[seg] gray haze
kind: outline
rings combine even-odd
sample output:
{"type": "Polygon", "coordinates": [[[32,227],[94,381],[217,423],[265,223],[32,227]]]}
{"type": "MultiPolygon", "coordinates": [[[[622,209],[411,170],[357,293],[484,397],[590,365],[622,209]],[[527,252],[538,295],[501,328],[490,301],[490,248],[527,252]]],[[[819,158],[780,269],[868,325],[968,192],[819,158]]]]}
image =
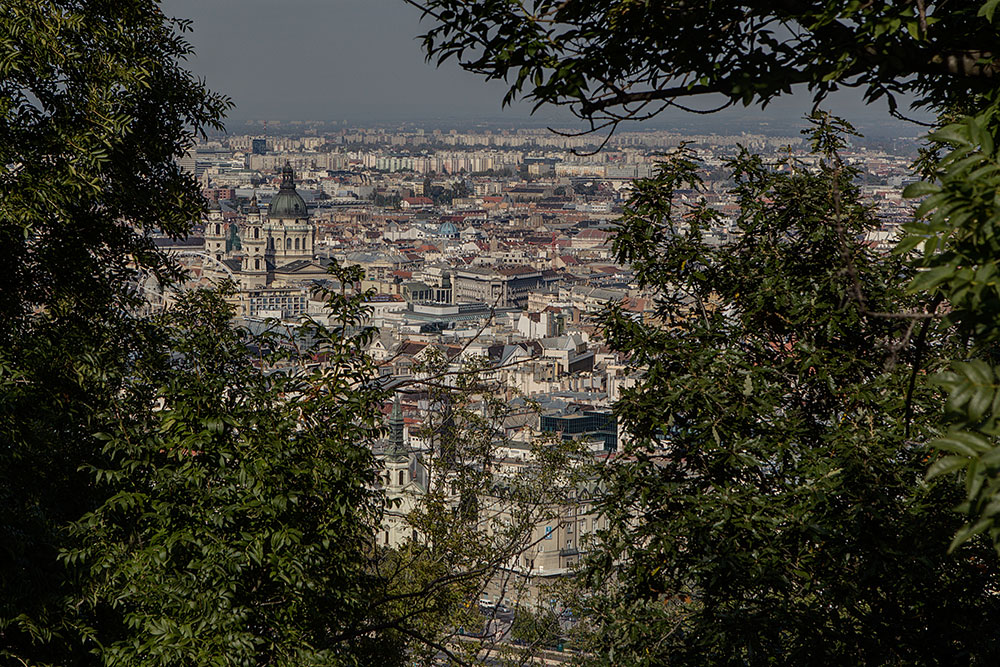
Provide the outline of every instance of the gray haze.
{"type": "MultiPolygon", "coordinates": [[[[437,69],[424,61],[417,36],[429,25],[419,21],[419,11],[399,0],[162,0],[166,15],[194,19],[194,31],[187,36],[197,52],[188,65],[215,90],[230,96],[237,106],[230,113],[231,120],[347,120],[353,123],[404,121],[503,121],[572,126],[575,120],[562,109],[542,109],[531,118],[528,104],[500,109],[505,88],[500,82],[487,83],[450,62],[437,69]]],[[[761,121],[786,122],[799,118],[811,105],[805,94],[772,105],[765,111],[737,108],[708,119],[678,112],[658,119],[658,126],[726,126],[736,121],[751,125],[761,121]]],[[[913,137],[922,131],[914,125],[890,122],[884,104],[865,109],[856,92],[839,94],[827,107],[857,123],[913,137]]]]}

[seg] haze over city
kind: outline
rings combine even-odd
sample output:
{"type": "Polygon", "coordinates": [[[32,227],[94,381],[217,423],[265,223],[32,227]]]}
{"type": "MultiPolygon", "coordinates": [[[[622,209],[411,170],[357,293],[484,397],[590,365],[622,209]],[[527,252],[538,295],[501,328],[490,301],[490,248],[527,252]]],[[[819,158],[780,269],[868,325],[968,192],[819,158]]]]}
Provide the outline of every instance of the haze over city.
{"type": "MultiPolygon", "coordinates": [[[[505,86],[462,71],[453,59],[437,67],[425,61],[418,36],[430,27],[417,9],[401,0],[168,0],[162,4],[165,14],[193,20],[193,32],[188,35],[196,53],[189,63],[193,72],[204,77],[212,88],[231,97],[235,106],[228,115],[234,125],[249,120],[290,120],[347,121],[352,124],[407,122],[463,125],[474,121],[533,127],[549,125],[568,128],[583,128],[582,123],[566,110],[544,107],[532,115],[530,105],[519,101],[507,108],[500,107],[505,86]]],[[[655,119],[632,127],[689,128],[701,131],[735,127],[750,131],[761,128],[761,123],[803,126],[801,118],[811,109],[811,101],[803,89],[793,98],[780,98],[764,110],[739,106],[706,117],[670,109],[655,119]]],[[[918,136],[922,128],[890,118],[882,103],[868,108],[856,91],[836,92],[824,107],[879,135],[918,136]]],[[[711,108],[711,103],[699,101],[696,108],[711,108]]],[[[926,120],[926,113],[912,112],[913,117],[926,120]]]]}

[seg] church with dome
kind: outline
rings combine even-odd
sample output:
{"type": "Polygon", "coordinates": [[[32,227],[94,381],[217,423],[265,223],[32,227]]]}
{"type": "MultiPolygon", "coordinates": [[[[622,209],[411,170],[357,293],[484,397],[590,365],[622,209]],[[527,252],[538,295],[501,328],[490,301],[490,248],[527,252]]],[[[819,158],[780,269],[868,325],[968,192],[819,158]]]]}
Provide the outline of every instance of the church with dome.
{"type": "Polygon", "coordinates": [[[230,277],[240,286],[243,298],[242,314],[254,316],[261,311],[281,311],[283,315],[302,314],[308,294],[303,294],[303,284],[328,278],[324,267],[315,260],[316,228],[310,217],[306,203],[296,189],[293,170],[286,164],[282,171],[280,188],[263,213],[254,195],[248,209],[234,221],[226,221],[218,204],[213,204],[206,219],[204,249],[206,257],[204,272],[211,278],[230,277]]]}

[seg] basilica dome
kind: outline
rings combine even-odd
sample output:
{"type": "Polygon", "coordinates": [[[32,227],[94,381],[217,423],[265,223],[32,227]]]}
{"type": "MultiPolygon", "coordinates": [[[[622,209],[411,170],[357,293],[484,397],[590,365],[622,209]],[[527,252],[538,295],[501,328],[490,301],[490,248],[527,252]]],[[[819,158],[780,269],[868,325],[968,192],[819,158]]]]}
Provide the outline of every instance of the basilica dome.
{"type": "Polygon", "coordinates": [[[271,200],[268,211],[268,218],[272,219],[283,218],[304,218],[309,216],[305,201],[298,193],[295,188],[293,171],[287,163],[282,170],[282,180],[279,191],[271,200]]]}

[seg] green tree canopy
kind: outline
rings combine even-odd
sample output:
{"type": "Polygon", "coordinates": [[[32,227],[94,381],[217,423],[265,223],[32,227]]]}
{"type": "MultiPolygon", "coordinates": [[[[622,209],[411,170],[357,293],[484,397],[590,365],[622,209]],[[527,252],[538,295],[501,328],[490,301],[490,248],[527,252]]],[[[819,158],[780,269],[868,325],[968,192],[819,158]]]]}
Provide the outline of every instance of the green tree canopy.
{"type": "Polygon", "coordinates": [[[175,164],[203,129],[217,126],[228,101],[211,93],[181,65],[190,50],[182,35],[188,24],[168,19],[151,0],[76,2],[65,0],[9,0],[0,15],[0,511],[0,655],[14,654],[30,663],[69,663],[81,644],[65,633],[58,601],[70,583],[56,558],[64,526],[100,501],[82,464],[96,462],[100,449],[92,434],[101,428],[96,417],[117,399],[133,358],[145,347],[149,329],[131,317],[130,310],[142,301],[135,282],[139,271],[168,278],[176,274],[147,235],[156,229],[177,237],[185,234],[204,206],[195,181],[175,164]]]}
{"type": "Polygon", "coordinates": [[[657,296],[656,323],[640,323],[613,309],[604,323],[609,342],[646,370],[638,385],[626,391],[616,408],[633,440],[620,458],[601,469],[609,524],[584,572],[585,596],[578,602],[594,632],[589,647],[597,664],[673,665],[802,664],[990,664],[1000,657],[1000,645],[986,620],[999,611],[996,558],[988,541],[975,540],[958,559],[945,553],[962,493],[943,481],[920,482],[929,457],[923,444],[940,426],[935,389],[923,376],[911,387],[916,356],[926,355],[923,367],[941,371],[961,346],[948,327],[935,326],[921,344],[907,312],[920,311],[930,297],[906,293],[906,280],[914,274],[901,257],[876,254],[863,240],[879,224],[853,184],[856,173],[837,157],[842,139],[835,122],[820,116],[812,142],[821,159],[818,171],[793,162],[770,164],[746,154],[731,162],[739,208],[732,244],[710,245],[702,235],[719,217],[705,201],[687,207],[675,199],[676,189],[698,188],[697,163],[681,152],[652,179],[639,182],[616,232],[615,252],[657,296]]]}
{"type": "Polygon", "coordinates": [[[90,468],[105,500],[75,523],[63,559],[80,577],[83,585],[69,597],[72,618],[93,641],[92,649],[105,665],[323,665],[366,664],[375,658],[389,666],[400,659],[401,643],[389,634],[372,630],[387,621],[375,600],[385,597],[383,581],[369,565],[384,500],[377,486],[372,444],[380,434],[383,391],[364,348],[374,332],[349,333],[361,323],[360,299],[333,299],[338,327],[307,326],[295,336],[311,342],[308,351],[280,352],[288,339],[271,335],[255,341],[230,323],[235,312],[217,293],[196,291],[183,296],[164,316],[162,345],[149,350],[147,362],[139,365],[124,397],[107,417],[109,430],[99,435],[107,463],[90,468]],[[323,357],[326,369],[304,369],[305,358],[323,357]]]}
{"type": "MultiPolygon", "coordinates": [[[[930,476],[960,471],[966,480],[966,500],[959,508],[967,518],[952,547],[985,530],[1000,542],[1000,420],[1000,368],[994,363],[996,342],[1000,339],[1000,283],[995,279],[998,269],[997,145],[1000,138],[1000,98],[997,94],[998,2],[937,0],[717,2],[606,0],[507,2],[503,0],[405,0],[423,10],[433,25],[422,37],[427,57],[440,63],[454,57],[466,70],[508,83],[505,103],[522,96],[540,105],[568,105],[577,116],[589,122],[588,131],[650,116],[668,107],[688,108],[689,100],[703,100],[698,107],[765,104],[803,84],[818,103],[831,91],[847,87],[860,88],[869,102],[885,97],[893,114],[902,95],[939,115],[939,129],[931,135],[921,168],[927,180],[906,190],[908,197],[926,197],[898,252],[920,254],[911,258],[923,271],[912,279],[909,290],[926,294],[925,310],[900,315],[919,328],[921,342],[933,320],[962,330],[967,346],[955,351],[956,367],[936,378],[949,397],[941,418],[943,435],[932,443],[948,456],[928,470],[930,476]]],[[[925,372],[918,354],[914,359],[914,377],[925,372]]]]}
{"type": "Polygon", "coordinates": [[[995,2],[956,2],[936,0],[862,2],[855,0],[778,0],[763,2],[724,0],[711,2],[623,0],[533,0],[529,2],[442,0],[405,0],[422,9],[435,25],[422,36],[427,57],[439,63],[453,57],[468,71],[509,83],[505,103],[522,95],[537,104],[568,105],[579,117],[597,122],[645,118],[669,106],[682,106],[686,99],[711,95],[721,105],[765,103],[803,83],[819,98],[843,86],[860,87],[870,101],[886,96],[894,109],[899,93],[913,93],[934,109],[994,90],[997,72],[995,2]]]}

